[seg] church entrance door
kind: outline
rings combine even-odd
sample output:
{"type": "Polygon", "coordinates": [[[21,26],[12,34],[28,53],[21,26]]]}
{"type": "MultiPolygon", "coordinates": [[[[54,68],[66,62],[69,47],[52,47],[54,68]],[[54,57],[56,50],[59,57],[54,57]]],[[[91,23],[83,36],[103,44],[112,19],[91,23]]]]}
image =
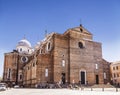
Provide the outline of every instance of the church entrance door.
{"type": "Polygon", "coordinates": [[[63,84],[65,84],[65,73],[60,74],[62,75],[61,79],[63,84]]]}
{"type": "Polygon", "coordinates": [[[83,71],[80,72],[81,76],[81,84],[85,84],[85,72],[83,71]]]}
{"type": "Polygon", "coordinates": [[[99,84],[99,77],[100,76],[96,75],[96,84],[99,84]]]}

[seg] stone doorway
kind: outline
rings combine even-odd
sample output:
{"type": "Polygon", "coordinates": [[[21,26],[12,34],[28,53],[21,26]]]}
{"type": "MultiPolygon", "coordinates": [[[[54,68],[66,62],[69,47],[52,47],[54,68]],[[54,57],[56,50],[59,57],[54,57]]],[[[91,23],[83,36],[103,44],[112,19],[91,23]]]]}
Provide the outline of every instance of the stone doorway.
{"type": "Polygon", "coordinates": [[[61,79],[63,84],[65,84],[65,73],[62,73],[61,76],[62,76],[61,79]]]}
{"type": "Polygon", "coordinates": [[[80,74],[81,80],[81,84],[85,84],[86,78],[86,76],[85,78],[86,74],[85,71],[81,71],[80,74]]]}
{"type": "Polygon", "coordinates": [[[99,75],[96,75],[96,84],[99,84],[99,75]]]}

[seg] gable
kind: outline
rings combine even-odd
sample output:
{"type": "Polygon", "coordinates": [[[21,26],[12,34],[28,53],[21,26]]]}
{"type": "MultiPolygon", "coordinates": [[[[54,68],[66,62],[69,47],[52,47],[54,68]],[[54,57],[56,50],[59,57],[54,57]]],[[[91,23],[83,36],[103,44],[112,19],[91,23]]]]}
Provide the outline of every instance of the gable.
{"type": "Polygon", "coordinates": [[[92,33],[91,33],[81,25],[79,27],[71,28],[66,31],[63,35],[65,35],[70,34],[71,36],[72,37],[85,39],[92,40],[92,33]]]}
{"type": "Polygon", "coordinates": [[[81,33],[91,35],[93,35],[81,25],[79,27],[71,28],[72,31],[80,32],[81,33]]]}

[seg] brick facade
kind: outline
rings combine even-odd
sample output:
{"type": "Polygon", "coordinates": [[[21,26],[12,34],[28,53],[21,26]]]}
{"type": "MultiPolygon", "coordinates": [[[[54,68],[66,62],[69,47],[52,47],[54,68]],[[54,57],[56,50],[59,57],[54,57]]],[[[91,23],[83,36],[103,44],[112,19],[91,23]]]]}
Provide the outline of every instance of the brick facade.
{"type": "Polygon", "coordinates": [[[110,66],[111,77],[111,81],[113,85],[120,86],[120,61],[116,61],[118,62],[112,62],[110,66]]]}
{"type": "MultiPolygon", "coordinates": [[[[101,43],[93,41],[92,33],[88,32],[82,25],[79,27],[69,29],[62,34],[54,33],[49,34],[35,49],[35,51],[30,55],[26,55],[24,54],[19,56],[19,60],[17,57],[19,53],[17,52],[15,59],[18,61],[16,62],[13,57],[9,60],[12,60],[8,62],[9,58],[8,59],[7,55],[14,55],[14,52],[6,54],[5,53],[4,72],[4,80],[6,80],[6,69],[10,68],[13,69],[13,66],[9,66],[13,63],[18,63],[19,65],[21,64],[23,65],[19,67],[19,70],[21,70],[22,76],[22,82],[24,86],[32,87],[42,82],[48,82],[50,83],[62,81],[64,83],[68,82],[69,83],[78,83],[86,85],[86,84],[91,85],[97,84],[101,84],[109,82],[109,73],[109,69],[108,62],[104,61],[102,57],[102,50],[101,43]],[[20,61],[22,56],[24,56],[28,57],[28,60],[25,64],[20,61]],[[104,74],[108,75],[107,76],[106,81],[104,78],[104,74]]],[[[16,74],[12,75],[14,82],[16,79],[16,74]]]]}

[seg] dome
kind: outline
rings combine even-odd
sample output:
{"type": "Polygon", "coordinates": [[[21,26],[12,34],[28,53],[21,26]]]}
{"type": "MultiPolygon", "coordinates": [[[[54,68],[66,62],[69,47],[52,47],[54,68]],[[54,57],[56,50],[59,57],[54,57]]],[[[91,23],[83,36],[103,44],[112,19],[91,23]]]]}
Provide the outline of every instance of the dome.
{"type": "Polygon", "coordinates": [[[28,40],[24,39],[23,39],[19,41],[17,46],[23,46],[30,47],[31,49],[31,44],[28,40]]]}

